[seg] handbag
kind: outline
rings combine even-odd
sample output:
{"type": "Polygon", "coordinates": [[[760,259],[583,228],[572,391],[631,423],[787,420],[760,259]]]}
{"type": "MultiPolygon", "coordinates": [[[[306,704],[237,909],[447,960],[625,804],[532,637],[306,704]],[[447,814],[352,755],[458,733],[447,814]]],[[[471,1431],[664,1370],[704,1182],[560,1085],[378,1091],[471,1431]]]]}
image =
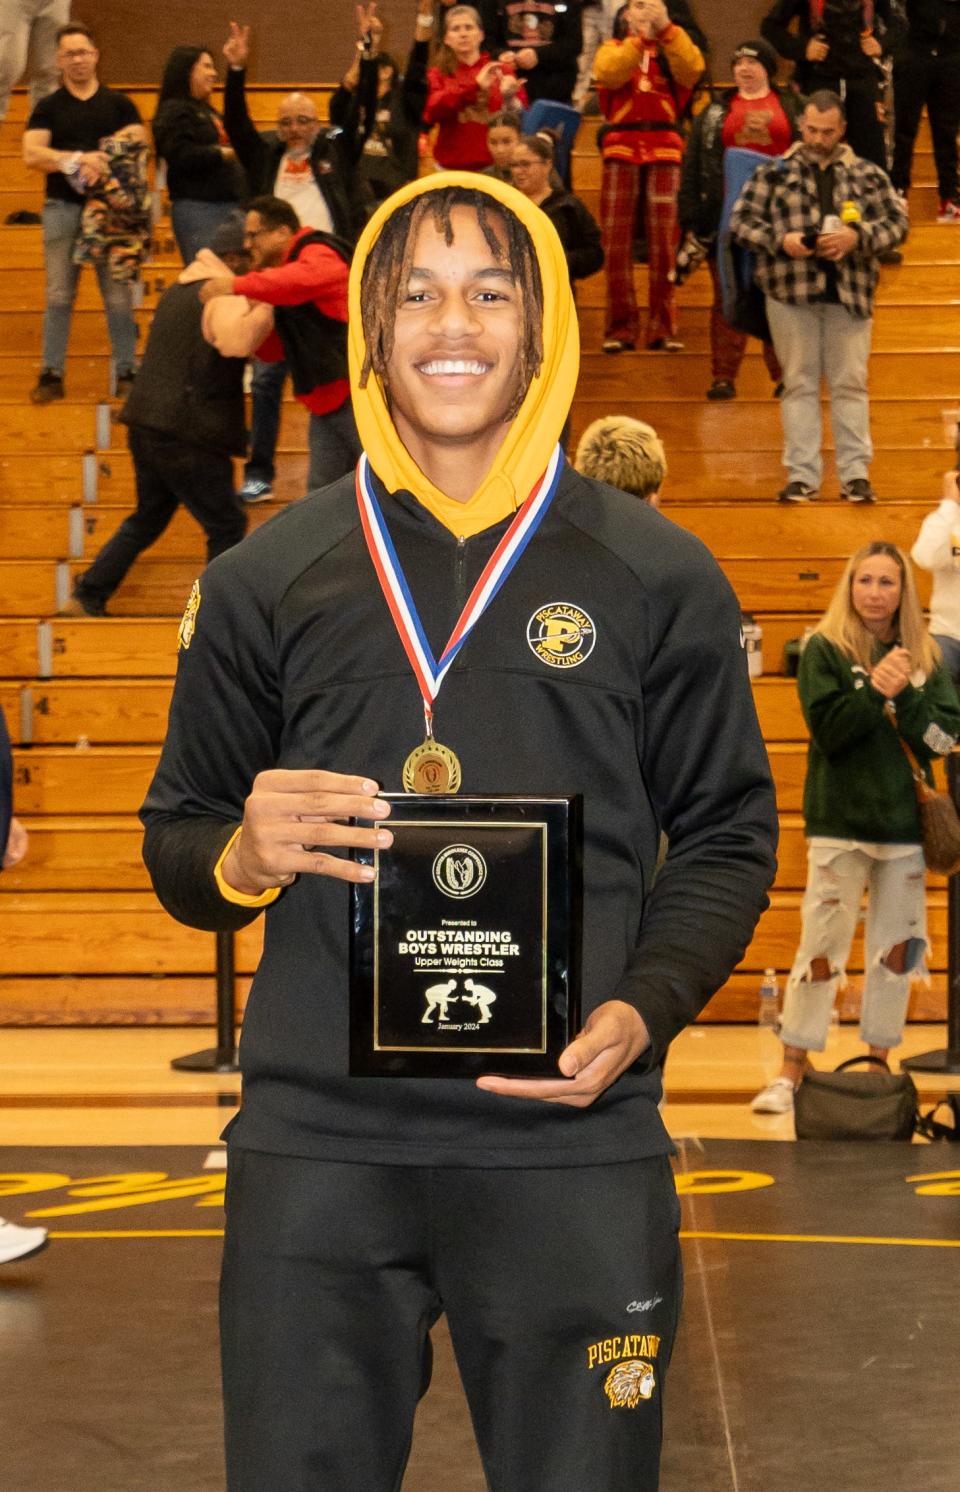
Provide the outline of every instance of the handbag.
{"type": "Polygon", "coordinates": [[[854,1057],[842,1063],[832,1072],[808,1071],[796,1091],[794,1107],[797,1139],[832,1140],[910,1140],[916,1126],[918,1102],[917,1090],[908,1072],[893,1074],[884,1061],[885,1071],[851,1072],[850,1068],[865,1061],[878,1066],[877,1059],[854,1057]]]}
{"type": "Polygon", "coordinates": [[[920,816],[923,852],[927,866],[935,872],[949,876],[960,870],[960,818],[950,795],[930,787],[925,778],[916,757],[899,731],[898,738],[911,766],[920,816]]]}

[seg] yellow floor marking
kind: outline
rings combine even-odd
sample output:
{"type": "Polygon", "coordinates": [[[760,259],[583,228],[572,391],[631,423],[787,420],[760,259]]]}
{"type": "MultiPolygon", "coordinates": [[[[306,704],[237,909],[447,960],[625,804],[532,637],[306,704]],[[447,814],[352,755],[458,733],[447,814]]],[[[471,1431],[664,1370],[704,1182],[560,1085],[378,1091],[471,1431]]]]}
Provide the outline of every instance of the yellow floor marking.
{"type": "MultiPolygon", "coordinates": [[[[960,1239],[940,1239],[804,1234],[776,1234],[681,1230],[679,1236],[683,1239],[730,1241],[836,1244],[870,1246],[897,1246],[943,1248],[960,1248],[960,1239]]],[[[160,1229],[156,1230],[101,1230],[79,1231],[52,1230],[48,1236],[53,1240],[224,1238],[223,1229],[160,1229]]]]}
{"type": "Polygon", "coordinates": [[[863,1245],[872,1246],[905,1246],[943,1248],[960,1248],[960,1240],[942,1239],[804,1234],[775,1234],[714,1231],[694,1231],[680,1230],[680,1238],[732,1241],[784,1242],[863,1245]]]}
{"type": "Polygon", "coordinates": [[[224,1229],[188,1230],[168,1229],[166,1230],[101,1230],[79,1231],[51,1230],[48,1237],[52,1240],[105,1239],[154,1239],[183,1238],[224,1238],[224,1229]]]}

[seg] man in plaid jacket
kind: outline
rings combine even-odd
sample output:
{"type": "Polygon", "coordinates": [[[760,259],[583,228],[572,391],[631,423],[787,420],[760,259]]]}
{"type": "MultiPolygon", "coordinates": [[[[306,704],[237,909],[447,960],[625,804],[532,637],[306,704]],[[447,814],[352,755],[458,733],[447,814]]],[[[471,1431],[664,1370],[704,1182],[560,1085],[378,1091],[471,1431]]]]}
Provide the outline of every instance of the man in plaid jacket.
{"type": "Polygon", "coordinates": [[[877,257],[906,238],[908,224],[905,210],[885,172],[844,145],[845,117],[841,98],[825,90],[812,94],[800,119],[801,140],[782,157],[760,166],[744,188],[731,214],[731,233],[755,253],[755,280],[763,291],[774,345],[783,370],[784,463],[789,479],[779,494],[781,501],[805,502],[817,497],[822,473],[820,393],[821,372],[827,377],[841,495],[853,503],[874,501],[868,474],[872,455],[867,384],[874,293],[878,277],[877,257]]]}

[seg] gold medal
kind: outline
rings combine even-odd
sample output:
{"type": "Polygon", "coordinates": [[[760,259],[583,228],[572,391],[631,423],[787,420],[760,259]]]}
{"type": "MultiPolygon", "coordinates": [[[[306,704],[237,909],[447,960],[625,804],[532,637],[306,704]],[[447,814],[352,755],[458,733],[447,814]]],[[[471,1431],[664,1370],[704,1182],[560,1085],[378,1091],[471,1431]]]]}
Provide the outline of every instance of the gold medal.
{"type": "Polygon", "coordinates": [[[405,760],[402,773],[403,788],[406,793],[427,794],[454,794],[458,792],[461,784],[461,768],[458,758],[452,750],[428,736],[422,744],[413,749],[405,760]]]}
{"type": "Polygon", "coordinates": [[[641,78],[638,86],[640,91],[645,92],[651,92],[653,85],[646,76],[641,78]]]}

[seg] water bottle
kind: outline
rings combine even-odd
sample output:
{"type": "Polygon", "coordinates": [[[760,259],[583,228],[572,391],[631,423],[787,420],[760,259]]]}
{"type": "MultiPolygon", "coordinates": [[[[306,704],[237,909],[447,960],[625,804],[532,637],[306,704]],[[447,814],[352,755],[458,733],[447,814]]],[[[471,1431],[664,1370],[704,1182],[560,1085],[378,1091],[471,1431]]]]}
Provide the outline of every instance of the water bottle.
{"type": "Polygon", "coordinates": [[[779,988],[776,972],[773,968],[769,968],[764,971],[764,975],[759,988],[758,1026],[763,1027],[776,1028],[779,1018],[779,988]]]}
{"type": "Polygon", "coordinates": [[[741,629],[744,641],[744,648],[747,654],[748,674],[750,678],[756,678],[761,676],[763,672],[762,641],[763,635],[762,627],[756,622],[752,614],[743,612],[741,616],[741,629]]]}

